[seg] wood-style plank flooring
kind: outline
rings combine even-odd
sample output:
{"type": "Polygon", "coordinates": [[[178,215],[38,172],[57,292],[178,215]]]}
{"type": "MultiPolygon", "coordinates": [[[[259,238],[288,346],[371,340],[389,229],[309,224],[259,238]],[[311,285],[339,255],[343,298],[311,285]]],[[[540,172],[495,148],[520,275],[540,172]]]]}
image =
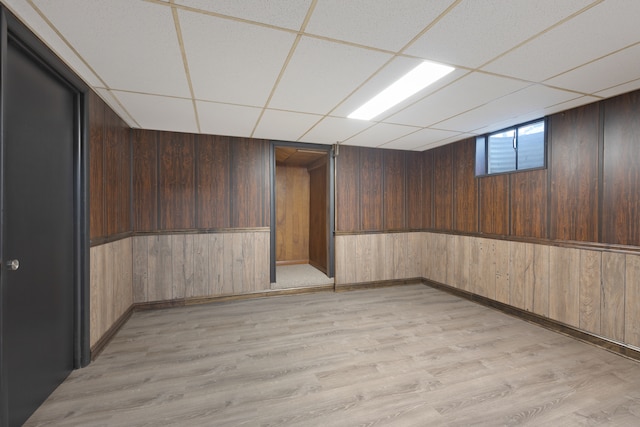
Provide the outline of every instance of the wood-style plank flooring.
{"type": "Polygon", "coordinates": [[[75,371],[25,425],[30,426],[353,426],[360,425],[427,426],[508,425],[571,426],[640,426],[640,363],[622,357],[465,300],[421,285],[415,285],[338,293],[321,293],[267,298],[135,313],[98,359],[85,369],[75,371]]]}

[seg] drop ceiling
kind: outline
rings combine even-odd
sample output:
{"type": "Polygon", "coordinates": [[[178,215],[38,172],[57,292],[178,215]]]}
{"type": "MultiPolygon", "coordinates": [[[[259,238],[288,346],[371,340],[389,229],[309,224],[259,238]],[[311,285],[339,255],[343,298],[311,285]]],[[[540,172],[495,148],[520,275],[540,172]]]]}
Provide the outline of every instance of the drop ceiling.
{"type": "Polygon", "coordinates": [[[99,94],[131,127],[314,143],[354,145],[420,151],[529,120],[640,88],[640,0],[171,0],[1,0],[99,94]],[[369,122],[347,119],[347,115],[425,59],[456,67],[454,72],[369,122]]]}

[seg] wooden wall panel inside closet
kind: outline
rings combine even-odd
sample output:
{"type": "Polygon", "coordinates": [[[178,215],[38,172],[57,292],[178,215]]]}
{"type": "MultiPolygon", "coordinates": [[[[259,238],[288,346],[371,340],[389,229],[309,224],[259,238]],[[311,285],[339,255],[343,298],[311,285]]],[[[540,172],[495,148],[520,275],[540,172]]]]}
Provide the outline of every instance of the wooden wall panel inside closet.
{"type": "Polygon", "coordinates": [[[327,203],[328,197],[327,190],[328,184],[327,163],[326,161],[319,166],[309,169],[310,200],[309,203],[309,263],[327,274],[328,267],[327,222],[329,212],[327,203]]]}
{"type": "Polygon", "coordinates": [[[301,264],[309,262],[309,246],[310,180],[309,173],[305,167],[276,166],[276,262],[280,264],[301,264]]]}

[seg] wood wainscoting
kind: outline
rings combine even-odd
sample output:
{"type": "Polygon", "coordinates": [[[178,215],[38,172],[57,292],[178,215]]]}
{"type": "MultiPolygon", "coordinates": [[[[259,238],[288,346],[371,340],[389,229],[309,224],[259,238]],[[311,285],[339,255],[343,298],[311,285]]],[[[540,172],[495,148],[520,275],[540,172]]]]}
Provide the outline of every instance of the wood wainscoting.
{"type": "Polygon", "coordinates": [[[119,323],[119,319],[129,312],[133,304],[132,259],[132,238],[129,237],[90,248],[90,345],[92,349],[115,324],[119,323]]]}
{"type": "Polygon", "coordinates": [[[137,235],[133,237],[133,291],[135,303],[142,303],[226,295],[238,295],[269,290],[269,228],[265,229],[239,230],[192,234],[193,233],[137,235]]]}
{"type": "Polygon", "coordinates": [[[422,251],[422,276],[427,280],[443,284],[533,313],[611,341],[640,349],[640,309],[638,303],[640,292],[640,254],[611,248],[576,248],[551,245],[427,232],[424,236],[422,251]]]}
{"type": "Polygon", "coordinates": [[[336,235],[336,271],[335,275],[336,287],[361,283],[400,280],[418,278],[422,276],[422,245],[423,233],[417,232],[409,232],[405,233],[385,233],[336,235]]]}
{"type": "MultiPolygon", "coordinates": [[[[574,247],[431,232],[344,234],[336,236],[336,290],[344,290],[358,286],[403,284],[422,279],[444,285],[534,314],[629,348],[640,348],[640,253],[609,247],[574,247]]],[[[269,229],[196,233],[137,235],[91,248],[91,343],[92,349],[137,304],[182,302],[199,299],[204,302],[213,297],[250,295],[269,292],[269,229]]]]}

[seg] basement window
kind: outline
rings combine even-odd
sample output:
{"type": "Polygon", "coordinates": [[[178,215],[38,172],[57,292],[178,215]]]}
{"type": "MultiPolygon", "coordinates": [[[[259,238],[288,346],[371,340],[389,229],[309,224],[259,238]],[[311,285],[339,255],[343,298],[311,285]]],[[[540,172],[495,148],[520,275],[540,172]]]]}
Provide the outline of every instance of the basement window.
{"type": "Polygon", "coordinates": [[[522,124],[495,132],[477,137],[476,142],[476,176],[482,176],[534,169],[544,168],[546,166],[545,119],[535,121],[522,124]]]}

